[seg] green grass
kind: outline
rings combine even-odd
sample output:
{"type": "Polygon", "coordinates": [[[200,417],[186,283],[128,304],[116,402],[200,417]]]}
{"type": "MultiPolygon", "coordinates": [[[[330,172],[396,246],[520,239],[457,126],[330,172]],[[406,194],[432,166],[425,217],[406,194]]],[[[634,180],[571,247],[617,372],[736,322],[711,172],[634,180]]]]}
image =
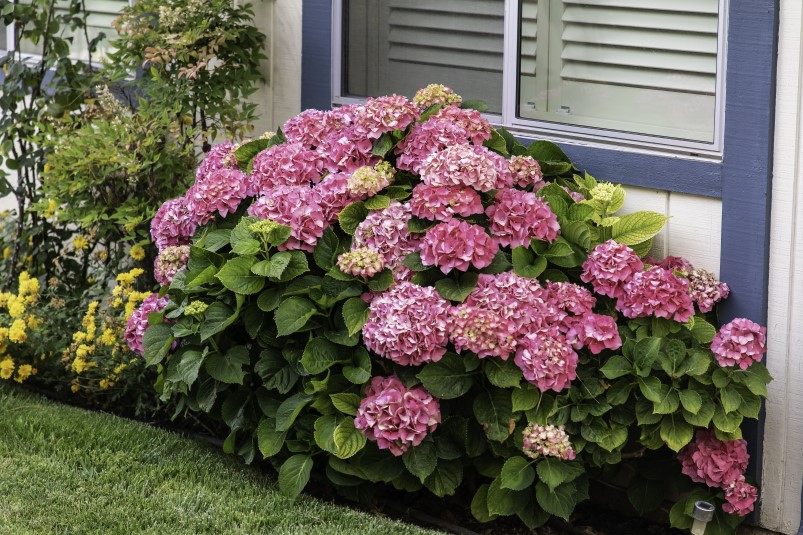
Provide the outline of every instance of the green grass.
{"type": "Polygon", "coordinates": [[[280,495],[269,478],[210,447],[165,431],[109,415],[90,412],[57,404],[7,385],[0,385],[0,535],[75,533],[232,534],[238,533],[281,534],[425,534],[434,532],[303,496],[294,502],[280,495]]]}

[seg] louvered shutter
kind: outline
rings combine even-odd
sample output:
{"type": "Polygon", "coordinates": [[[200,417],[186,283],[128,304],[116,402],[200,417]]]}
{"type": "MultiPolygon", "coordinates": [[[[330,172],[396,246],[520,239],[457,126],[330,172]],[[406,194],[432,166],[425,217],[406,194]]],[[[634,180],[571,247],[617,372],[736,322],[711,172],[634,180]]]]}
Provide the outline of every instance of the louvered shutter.
{"type": "MultiPolygon", "coordinates": [[[[123,9],[129,5],[128,0],[86,0],[85,5],[88,12],[87,19],[87,32],[90,39],[94,39],[101,31],[106,35],[106,39],[99,44],[99,49],[93,56],[93,60],[99,59],[98,55],[102,55],[103,51],[107,48],[110,40],[114,38],[116,34],[111,24],[123,9]]],[[[74,36],[71,52],[73,58],[86,60],[87,55],[87,44],[83,34],[74,36]]],[[[28,42],[24,42],[21,47],[24,53],[36,54],[41,52],[40,45],[34,45],[28,42]]],[[[67,2],[61,0],[60,4],[67,6],[67,2]]]]}
{"type": "Polygon", "coordinates": [[[561,121],[574,124],[702,141],[712,141],[714,128],[717,56],[718,0],[551,0],[551,30],[549,40],[549,87],[548,113],[560,113],[561,121]]]}
{"type": "Polygon", "coordinates": [[[394,92],[411,95],[419,88],[434,82],[450,85],[467,98],[484,99],[493,112],[501,113],[504,4],[504,0],[372,0],[360,2],[350,2],[349,23],[349,72],[347,86],[351,93],[372,96],[394,92]]]}

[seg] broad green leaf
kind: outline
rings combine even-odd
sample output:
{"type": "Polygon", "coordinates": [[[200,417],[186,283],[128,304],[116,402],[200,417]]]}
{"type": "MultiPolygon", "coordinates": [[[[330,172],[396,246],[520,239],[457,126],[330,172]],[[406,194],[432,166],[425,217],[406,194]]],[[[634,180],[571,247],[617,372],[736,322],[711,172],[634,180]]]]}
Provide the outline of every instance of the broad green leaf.
{"type": "Polygon", "coordinates": [[[318,337],[310,340],[306,345],[302,356],[301,363],[306,370],[313,375],[321,373],[327,370],[336,363],[345,362],[350,360],[350,350],[344,350],[344,348],[322,337],[318,337]]]}
{"type": "Polygon", "coordinates": [[[488,358],[484,360],[484,370],[491,384],[500,388],[517,387],[520,385],[523,375],[520,368],[511,360],[504,361],[496,358],[488,358]]]}
{"type": "Polygon", "coordinates": [[[642,211],[624,215],[611,227],[611,236],[616,242],[628,245],[634,245],[645,241],[653,237],[660,232],[668,220],[668,217],[657,212],[647,211],[642,211]]]}
{"type": "Polygon", "coordinates": [[[679,414],[668,414],[663,417],[660,428],[660,434],[661,438],[672,450],[677,452],[691,441],[693,437],[694,428],[689,424],[679,414]]]}
{"type": "Polygon", "coordinates": [[[209,355],[205,362],[205,368],[211,377],[221,382],[231,384],[243,384],[245,373],[242,367],[250,362],[250,356],[246,346],[240,345],[231,348],[224,354],[215,352],[209,355]]]}
{"type": "Polygon", "coordinates": [[[263,277],[280,278],[290,262],[291,256],[288,254],[277,253],[270,259],[257,262],[250,268],[252,273],[263,277]]]}
{"type": "Polygon", "coordinates": [[[375,140],[372,146],[372,154],[381,158],[384,158],[387,153],[393,148],[394,144],[393,138],[390,132],[386,132],[379,137],[379,138],[375,140]]]}
{"type": "Polygon", "coordinates": [[[356,202],[348,205],[339,214],[338,218],[341,229],[349,235],[353,235],[357,227],[368,215],[368,211],[363,202],[356,202]]]}
{"type": "Polygon", "coordinates": [[[448,460],[440,458],[438,461],[436,470],[425,479],[424,484],[433,494],[439,497],[453,495],[463,479],[463,465],[461,460],[448,460]]]}
{"type": "Polygon", "coordinates": [[[142,341],[144,359],[147,366],[154,366],[160,363],[168,353],[175,339],[172,333],[172,328],[166,324],[160,325],[151,325],[146,328],[142,341]]]}
{"type": "Polygon", "coordinates": [[[306,255],[303,251],[294,250],[281,252],[274,254],[271,259],[272,262],[278,258],[282,258],[281,263],[286,257],[288,260],[287,265],[282,271],[280,277],[273,277],[280,282],[288,282],[310,271],[306,255]]]}
{"type": "Polygon", "coordinates": [[[364,201],[364,206],[369,210],[381,210],[389,207],[391,203],[391,199],[385,195],[376,195],[364,201]]]}
{"type": "Polygon", "coordinates": [[[690,389],[679,391],[680,402],[684,409],[693,414],[697,414],[702,405],[702,399],[699,393],[690,389]]]}
{"type": "Polygon", "coordinates": [[[366,444],[367,440],[366,436],[356,429],[352,418],[344,418],[334,430],[334,443],[336,448],[335,455],[341,459],[347,459],[353,456],[363,449],[366,444]]]}
{"type": "Polygon", "coordinates": [[[535,478],[535,470],[531,467],[532,462],[520,456],[514,456],[507,459],[504,464],[500,473],[500,484],[502,488],[513,490],[523,490],[531,486],[535,478]]]}
{"type": "Polygon", "coordinates": [[[512,408],[513,412],[530,410],[536,407],[541,397],[540,391],[530,387],[529,383],[521,388],[514,389],[512,395],[512,408]]]}
{"type": "Polygon", "coordinates": [[[710,352],[698,349],[690,349],[688,352],[688,356],[683,364],[683,373],[687,375],[696,376],[700,376],[706,373],[710,366],[712,359],[710,352]]]}
{"type": "Polygon", "coordinates": [[[343,303],[342,311],[342,315],[346,326],[348,330],[349,335],[354,335],[361,332],[362,328],[367,320],[370,313],[369,305],[364,300],[359,297],[352,297],[343,303]]]}
{"type": "Polygon", "coordinates": [[[501,478],[498,477],[494,479],[489,488],[487,496],[487,502],[489,513],[493,515],[509,516],[515,514],[517,511],[529,506],[529,502],[532,498],[532,491],[519,491],[507,489],[501,486],[501,478]]]}
{"type": "Polygon", "coordinates": [[[415,476],[423,483],[426,479],[436,468],[438,459],[434,442],[430,440],[424,440],[422,443],[407,450],[402,456],[404,464],[408,471],[415,476]]]}
{"type": "Polygon", "coordinates": [[[393,273],[389,268],[385,268],[368,280],[368,285],[371,290],[375,292],[382,292],[391,287],[394,283],[393,273]]]}
{"type": "Polygon", "coordinates": [[[441,399],[451,399],[460,397],[470,390],[474,382],[472,377],[473,373],[466,371],[462,358],[453,353],[446,353],[440,361],[432,363],[425,364],[422,369],[416,376],[420,380],[427,391],[441,399]]]}
{"type": "Polygon", "coordinates": [[[202,342],[214,335],[221,332],[234,322],[239,315],[239,311],[234,312],[226,305],[219,301],[214,301],[207,309],[204,314],[204,320],[200,328],[200,333],[202,342]]]}
{"type": "Polygon", "coordinates": [[[552,490],[567,481],[570,475],[569,465],[562,461],[555,458],[545,457],[543,460],[539,461],[536,467],[539,479],[544,483],[552,490]]]}
{"type": "Polygon", "coordinates": [[[693,325],[690,330],[693,336],[700,344],[710,344],[717,332],[715,327],[708,322],[703,318],[695,315],[693,325]]]}
{"type": "Polygon", "coordinates": [[[333,394],[330,394],[330,399],[337,410],[345,414],[352,416],[356,416],[361,400],[360,396],[350,393],[337,393],[333,394]]]}
{"type": "Polygon", "coordinates": [[[730,385],[720,390],[720,397],[722,404],[725,413],[730,413],[739,409],[742,402],[742,397],[733,385],[730,385]]]}
{"type": "Polygon", "coordinates": [[[313,252],[313,258],[316,265],[325,271],[331,270],[336,265],[337,256],[341,253],[339,240],[336,234],[331,227],[327,227],[322,235],[317,242],[313,252]]]}
{"type": "Polygon", "coordinates": [[[344,366],[342,371],[345,378],[351,383],[361,385],[369,381],[371,377],[372,365],[370,356],[364,348],[358,347],[354,352],[352,366],[344,366]]]}
{"type": "Polygon", "coordinates": [[[278,407],[276,415],[276,431],[287,431],[292,425],[305,406],[313,400],[315,396],[299,392],[284,400],[278,407]]]}
{"type": "Polygon", "coordinates": [[[436,282],[435,287],[438,293],[445,299],[462,303],[467,298],[478,282],[478,273],[467,272],[461,275],[457,281],[451,278],[445,278],[436,282]]]}
{"type": "Polygon", "coordinates": [[[621,355],[612,355],[606,362],[600,369],[600,370],[605,377],[609,379],[615,379],[633,373],[633,364],[621,355]]]}
{"type": "Polygon", "coordinates": [[[472,500],[470,508],[473,516],[480,522],[489,522],[499,515],[490,515],[488,508],[488,492],[490,485],[488,484],[483,484],[477,490],[472,500]]]}
{"type": "Polygon", "coordinates": [[[256,258],[249,256],[230,258],[217,274],[216,278],[220,280],[221,284],[232,292],[247,295],[258,293],[262,290],[265,284],[265,278],[251,273],[251,268],[256,262],[256,258]]]}
{"type": "Polygon", "coordinates": [[[738,429],[742,422],[743,416],[736,411],[728,413],[725,413],[721,406],[717,406],[712,420],[716,428],[726,433],[733,433],[738,429]]]}
{"type": "Polygon", "coordinates": [[[510,435],[511,431],[510,426],[512,415],[512,405],[510,392],[503,390],[494,390],[481,393],[474,399],[473,406],[473,411],[476,418],[485,431],[488,438],[495,441],[503,441],[510,435]]]}
{"type": "Polygon", "coordinates": [[[606,392],[606,401],[613,406],[622,405],[626,403],[630,399],[630,395],[636,384],[627,379],[623,379],[613,384],[606,392]]]}
{"type": "Polygon", "coordinates": [[[648,374],[649,370],[659,355],[661,344],[661,339],[654,337],[647,337],[638,341],[635,346],[633,356],[635,366],[640,369],[640,375],[644,376],[648,374]]]}
{"type": "Polygon", "coordinates": [[[309,481],[311,471],[313,464],[313,460],[310,455],[302,454],[296,454],[287,459],[282,465],[279,470],[278,478],[279,488],[282,494],[289,497],[294,498],[298,496],[309,481]]]}
{"type": "Polygon", "coordinates": [[[270,286],[260,293],[257,299],[257,305],[260,310],[264,312],[270,312],[276,309],[281,303],[283,288],[279,286],[270,286]]]}
{"type": "Polygon", "coordinates": [[[244,390],[226,392],[226,397],[221,407],[221,416],[223,420],[229,427],[233,431],[241,429],[244,422],[244,411],[249,399],[249,394],[244,390]]]}
{"type": "Polygon", "coordinates": [[[639,379],[639,385],[641,393],[649,400],[655,403],[659,403],[665,396],[670,387],[662,383],[658,377],[651,376],[639,379]]]}
{"type": "Polygon", "coordinates": [[[177,370],[180,380],[185,383],[189,388],[197,379],[200,368],[203,363],[205,357],[205,353],[199,350],[186,350],[181,355],[181,359],[177,366],[177,370]]]}
{"type": "Polygon", "coordinates": [[[543,273],[546,268],[548,263],[546,258],[542,257],[535,257],[528,247],[515,247],[512,252],[512,264],[516,275],[527,278],[536,278],[543,273]]]}
{"type": "Polygon", "coordinates": [[[566,483],[554,489],[550,489],[543,481],[536,484],[536,499],[543,510],[551,514],[562,518],[568,521],[577,503],[577,493],[574,483],[566,483]]]}
{"type": "Polygon", "coordinates": [[[260,422],[257,428],[256,433],[258,448],[265,459],[269,458],[279,453],[285,443],[286,432],[277,432],[275,429],[275,420],[272,418],[263,417],[260,422]]]}
{"type": "Polygon", "coordinates": [[[277,327],[277,334],[280,336],[286,336],[296,332],[302,328],[317,312],[316,306],[308,299],[296,296],[289,298],[282,302],[275,313],[275,320],[277,327]]]}

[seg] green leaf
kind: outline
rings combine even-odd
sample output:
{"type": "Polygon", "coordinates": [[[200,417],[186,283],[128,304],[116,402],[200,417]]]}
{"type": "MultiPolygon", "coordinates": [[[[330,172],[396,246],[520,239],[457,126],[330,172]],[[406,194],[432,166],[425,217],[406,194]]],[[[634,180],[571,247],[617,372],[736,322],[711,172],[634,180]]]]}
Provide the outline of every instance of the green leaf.
{"type": "Polygon", "coordinates": [[[493,480],[488,490],[487,499],[488,510],[491,515],[498,515],[507,516],[515,514],[517,511],[530,506],[530,502],[532,495],[532,491],[517,491],[504,488],[501,485],[501,478],[498,477],[493,480]]]}
{"type": "Polygon", "coordinates": [[[370,313],[369,305],[362,299],[358,297],[354,297],[349,299],[343,304],[342,313],[344,321],[350,336],[359,333],[367,320],[370,313]]]}
{"type": "Polygon", "coordinates": [[[364,348],[358,347],[354,352],[352,363],[356,364],[352,366],[344,366],[342,371],[346,379],[351,383],[360,385],[369,381],[371,377],[372,365],[370,356],[364,348]]]}
{"type": "Polygon", "coordinates": [[[289,497],[294,498],[298,496],[309,481],[311,471],[313,464],[313,460],[310,455],[302,454],[296,454],[287,459],[282,465],[279,470],[278,478],[279,488],[282,494],[289,497]]]}
{"type": "Polygon", "coordinates": [[[330,394],[330,399],[337,410],[347,415],[356,416],[361,400],[361,399],[358,395],[351,393],[337,393],[333,394],[330,394]]]}
{"type": "Polygon", "coordinates": [[[662,383],[658,377],[651,376],[639,380],[640,391],[644,396],[646,398],[654,403],[659,403],[667,395],[667,391],[671,388],[669,386],[662,383]]]}
{"type": "Polygon", "coordinates": [[[535,408],[540,400],[541,395],[539,390],[532,388],[528,384],[519,389],[514,389],[512,395],[512,408],[513,412],[523,411],[527,411],[535,408]]]}
{"type": "Polygon", "coordinates": [[[547,266],[547,259],[543,257],[535,257],[529,248],[521,246],[513,249],[512,254],[512,264],[516,275],[527,278],[536,278],[543,273],[547,266]]]}
{"type": "Polygon", "coordinates": [[[677,452],[691,441],[693,437],[694,428],[689,424],[679,414],[667,414],[662,420],[660,428],[660,435],[662,440],[673,450],[677,452]]]}
{"type": "Polygon", "coordinates": [[[434,442],[430,440],[424,440],[422,443],[407,450],[402,456],[403,463],[410,473],[417,477],[423,483],[429,475],[433,473],[437,465],[437,457],[436,448],[434,442]]]}
{"type": "Polygon", "coordinates": [[[250,362],[250,357],[248,349],[242,345],[231,347],[224,355],[216,352],[209,355],[205,362],[205,368],[211,377],[221,382],[231,384],[243,384],[245,373],[242,367],[250,362]]]}
{"type": "Polygon", "coordinates": [[[666,492],[666,482],[662,480],[652,480],[637,476],[628,485],[627,494],[630,501],[633,506],[640,515],[644,515],[649,512],[656,510],[663,502],[666,492]]]}
{"type": "Polygon", "coordinates": [[[305,326],[308,321],[317,313],[317,309],[314,303],[308,299],[296,296],[289,298],[282,302],[275,313],[275,320],[277,327],[277,334],[280,336],[286,336],[296,332],[305,326]]]}
{"type": "Polygon", "coordinates": [[[712,420],[715,426],[721,431],[728,433],[733,433],[738,429],[742,422],[743,416],[736,411],[728,413],[725,413],[722,407],[717,406],[712,420]]]}
{"type": "Polygon", "coordinates": [[[741,396],[734,386],[730,385],[720,390],[720,397],[722,404],[725,413],[730,413],[739,409],[739,408],[742,403],[742,398],[741,396]]]}
{"type": "Polygon", "coordinates": [[[341,251],[340,246],[339,239],[331,227],[327,227],[324,231],[323,235],[319,238],[313,252],[313,259],[316,265],[325,271],[331,270],[336,264],[337,257],[341,251]]]}
{"type": "Polygon", "coordinates": [[[494,390],[481,393],[474,399],[473,406],[473,411],[476,418],[485,431],[486,434],[490,440],[499,441],[504,441],[511,433],[510,425],[512,416],[512,405],[510,392],[502,390],[494,390]]]}
{"type": "Polygon", "coordinates": [[[488,105],[482,100],[465,100],[461,102],[460,107],[462,109],[472,109],[484,113],[488,111],[489,109],[488,105]]]}
{"type": "Polygon", "coordinates": [[[294,250],[276,253],[272,256],[271,261],[278,261],[282,263],[287,259],[287,265],[282,271],[280,277],[273,277],[278,279],[279,282],[288,282],[310,271],[306,255],[303,251],[294,250]]]}
{"type": "Polygon", "coordinates": [[[482,145],[502,155],[507,155],[507,145],[505,140],[502,136],[496,129],[492,127],[491,130],[491,138],[485,141],[482,145]]]}
{"type": "Polygon", "coordinates": [[[552,490],[567,481],[571,473],[569,465],[557,459],[546,457],[539,462],[536,467],[539,479],[544,483],[552,490]]]}
{"type": "Polygon", "coordinates": [[[306,345],[301,360],[302,366],[311,374],[315,375],[325,371],[335,364],[348,361],[350,360],[350,355],[345,353],[342,347],[322,337],[312,338],[306,345]]]}
{"type": "Polygon", "coordinates": [[[235,160],[239,169],[245,172],[249,168],[252,161],[258,153],[269,147],[269,140],[260,138],[241,144],[234,152],[235,160]]]}
{"type": "Polygon", "coordinates": [[[277,432],[275,429],[275,419],[271,418],[263,417],[260,422],[256,432],[257,441],[258,447],[262,455],[266,459],[278,454],[281,450],[284,444],[286,436],[286,432],[277,432]]]}
{"type": "Polygon", "coordinates": [[[454,494],[463,479],[463,466],[461,460],[453,460],[439,459],[436,470],[425,479],[424,484],[435,496],[442,497],[454,494]]]}
{"type": "Polygon", "coordinates": [[[276,431],[287,431],[292,425],[305,406],[313,400],[315,396],[299,392],[284,400],[278,407],[276,415],[276,431]]]}
{"type": "Polygon", "coordinates": [[[252,274],[250,269],[256,262],[256,258],[249,256],[231,258],[220,270],[215,277],[228,289],[236,293],[247,295],[259,293],[263,288],[265,284],[265,279],[260,276],[252,274]]]}
{"type": "Polygon", "coordinates": [[[509,270],[512,266],[510,259],[506,253],[500,249],[494,257],[491,264],[483,269],[481,273],[488,274],[496,274],[503,273],[509,270]]]}
{"type": "Polygon", "coordinates": [[[498,516],[496,515],[490,515],[488,508],[488,492],[490,485],[488,484],[484,484],[479,487],[472,500],[470,508],[473,516],[479,521],[484,523],[492,520],[498,516]]]}
{"type": "Polygon", "coordinates": [[[468,272],[460,276],[458,281],[448,278],[441,279],[435,283],[435,287],[438,293],[445,299],[462,303],[467,298],[478,282],[478,273],[468,272]]]}
{"type": "Polygon", "coordinates": [[[623,215],[611,228],[611,236],[616,242],[628,245],[635,245],[650,239],[660,232],[668,220],[668,217],[657,212],[649,211],[641,211],[639,212],[623,215]]]}
{"type": "Polygon", "coordinates": [[[353,235],[359,224],[368,216],[368,211],[363,202],[356,202],[348,205],[339,214],[338,218],[341,229],[349,235],[353,235]]]}
{"type": "Polygon", "coordinates": [[[239,311],[232,312],[231,309],[220,301],[214,301],[207,309],[204,314],[204,320],[200,328],[200,333],[202,342],[214,335],[221,332],[235,321],[239,314],[239,311]]]}
{"type": "Polygon", "coordinates": [[[172,328],[166,324],[160,325],[152,325],[148,326],[144,333],[142,341],[143,349],[143,354],[146,365],[150,366],[154,366],[160,363],[168,353],[175,339],[172,333],[172,328]]]}
{"type": "Polygon", "coordinates": [[[390,132],[386,132],[379,137],[379,138],[375,140],[373,144],[371,153],[376,156],[378,156],[383,159],[387,153],[393,148],[394,144],[393,138],[390,132]]]}
{"type": "Polygon", "coordinates": [[[500,484],[502,488],[513,490],[523,490],[531,486],[535,478],[535,470],[531,467],[532,462],[520,456],[514,456],[507,459],[504,464],[500,473],[500,484]]]}
{"type": "Polygon", "coordinates": [[[364,206],[369,210],[381,210],[389,207],[391,203],[391,199],[385,195],[376,195],[364,201],[364,206]]]}
{"type": "Polygon", "coordinates": [[[572,483],[568,483],[561,485],[554,489],[550,489],[545,483],[539,481],[536,485],[536,498],[541,508],[548,513],[562,518],[568,521],[576,505],[576,486],[572,483]]]}
{"type": "Polygon", "coordinates": [[[382,292],[388,289],[394,284],[393,273],[389,268],[385,268],[368,280],[368,287],[375,292],[382,292]]]}
{"type": "Polygon", "coordinates": [[[573,167],[572,163],[562,150],[556,144],[543,140],[532,143],[527,149],[526,154],[536,159],[541,167],[543,175],[547,177],[560,175],[570,171],[573,167]]]}
{"type": "Polygon", "coordinates": [[[702,344],[710,344],[716,334],[716,328],[704,319],[698,316],[695,316],[693,325],[690,329],[691,332],[696,341],[702,344]]]}
{"type": "Polygon", "coordinates": [[[523,375],[520,368],[511,360],[504,361],[500,359],[492,358],[484,359],[484,370],[491,384],[500,388],[517,387],[520,385],[523,375]]]}
{"type": "Polygon", "coordinates": [[[627,379],[622,379],[611,386],[606,392],[606,401],[613,406],[622,405],[626,403],[630,399],[630,395],[635,385],[634,383],[627,379]]]}
{"type": "Polygon", "coordinates": [[[346,418],[338,424],[334,431],[335,456],[341,459],[347,459],[352,457],[365,447],[367,440],[366,436],[356,429],[352,418],[346,418]]]}
{"type": "Polygon", "coordinates": [[[264,312],[270,312],[276,309],[280,305],[283,291],[283,288],[279,286],[272,286],[267,288],[260,293],[257,299],[257,305],[260,310],[264,312]]]}
{"type": "Polygon", "coordinates": [[[633,373],[633,364],[621,355],[612,355],[600,369],[603,375],[608,379],[615,379],[633,373]]]}
{"type": "Polygon", "coordinates": [[[700,376],[706,373],[710,366],[712,359],[710,352],[698,349],[689,349],[687,357],[683,364],[682,370],[683,374],[694,376],[700,376]]]}
{"type": "Polygon", "coordinates": [[[635,366],[640,369],[640,375],[644,376],[648,374],[654,362],[658,358],[662,339],[655,337],[646,337],[638,341],[635,346],[633,356],[635,366]]]}
{"type": "Polygon", "coordinates": [[[432,363],[425,364],[422,369],[416,376],[420,380],[427,391],[441,399],[454,399],[466,394],[471,388],[474,382],[472,377],[473,373],[466,371],[462,358],[453,353],[446,353],[440,361],[432,363]]]}
{"type": "Polygon", "coordinates": [[[702,399],[699,393],[690,389],[679,391],[680,402],[684,409],[693,414],[697,414],[702,405],[702,399]]]}
{"type": "Polygon", "coordinates": [[[424,265],[421,260],[420,252],[418,250],[407,255],[404,259],[402,263],[411,270],[417,272],[425,271],[430,268],[424,265]]]}
{"type": "Polygon", "coordinates": [[[177,366],[177,372],[180,380],[189,387],[197,380],[198,374],[205,357],[206,356],[204,352],[197,350],[186,350],[181,355],[180,361],[177,366]]]}

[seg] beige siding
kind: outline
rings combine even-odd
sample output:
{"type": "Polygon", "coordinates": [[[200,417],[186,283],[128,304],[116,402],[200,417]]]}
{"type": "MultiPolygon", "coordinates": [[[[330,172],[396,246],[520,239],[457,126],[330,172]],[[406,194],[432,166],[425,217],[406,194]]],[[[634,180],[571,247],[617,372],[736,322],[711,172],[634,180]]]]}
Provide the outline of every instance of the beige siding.
{"type": "Polygon", "coordinates": [[[781,0],[778,72],[776,96],[776,121],[771,226],[767,365],[775,379],[769,386],[769,399],[766,406],[761,514],[761,526],[788,534],[796,534],[801,515],[801,485],[803,481],[803,377],[803,246],[803,232],[799,231],[803,218],[803,190],[799,186],[803,162],[801,157],[803,118],[801,104],[803,97],[803,50],[800,45],[803,28],[803,10],[799,0],[781,0]]]}

